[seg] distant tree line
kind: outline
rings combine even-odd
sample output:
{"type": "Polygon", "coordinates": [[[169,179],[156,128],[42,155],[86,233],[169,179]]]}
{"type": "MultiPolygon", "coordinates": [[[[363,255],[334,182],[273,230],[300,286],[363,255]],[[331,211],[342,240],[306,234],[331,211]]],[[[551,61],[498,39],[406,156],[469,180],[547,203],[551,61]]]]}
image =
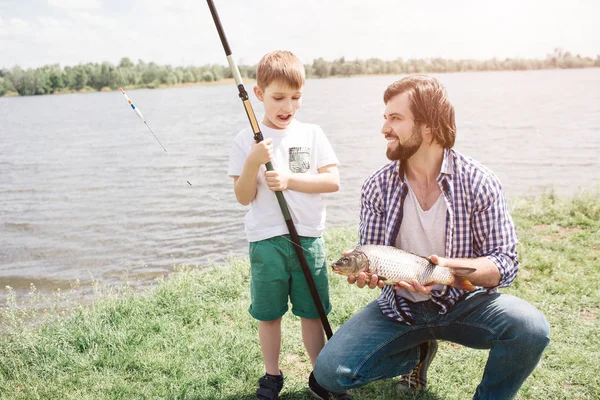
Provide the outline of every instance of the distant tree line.
{"type": "MultiPolygon", "coordinates": [[[[57,64],[24,70],[17,66],[10,69],[0,69],[0,97],[10,92],[22,95],[38,95],[69,91],[117,89],[121,86],[151,88],[181,84],[211,82],[232,77],[229,67],[214,64],[197,67],[192,66],[184,67],[160,66],[152,62],[147,63],[141,60],[134,64],[129,58],[123,58],[117,66],[107,62],[82,64],[72,67],[61,67],[57,64]]],[[[556,49],[543,60],[533,59],[450,60],[439,58],[405,60],[401,58],[391,61],[375,59],[347,61],[343,57],[329,62],[321,58],[315,59],[312,64],[305,65],[307,78],[323,78],[335,76],[374,75],[394,75],[420,73],[438,73],[476,71],[531,70],[565,68],[581,68],[600,67],[600,54],[595,59],[571,54],[560,49],[556,49]]],[[[239,65],[242,78],[256,79],[255,66],[239,65]]]]}

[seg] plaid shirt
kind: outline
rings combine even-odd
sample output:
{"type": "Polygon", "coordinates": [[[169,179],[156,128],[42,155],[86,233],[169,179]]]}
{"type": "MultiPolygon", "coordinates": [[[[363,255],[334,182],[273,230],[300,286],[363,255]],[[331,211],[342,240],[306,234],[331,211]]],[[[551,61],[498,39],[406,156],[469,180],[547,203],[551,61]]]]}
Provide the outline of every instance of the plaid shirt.
{"type": "MultiPolygon", "coordinates": [[[[518,263],[516,245],[518,239],[514,224],[510,216],[500,181],[495,174],[477,162],[451,149],[446,149],[437,182],[440,187],[447,205],[445,256],[453,258],[470,258],[487,257],[498,267],[500,274],[500,282],[498,287],[508,287],[514,280],[518,270],[518,263]]],[[[361,206],[359,232],[360,245],[373,244],[393,246],[396,242],[403,216],[403,204],[408,191],[401,162],[394,161],[374,172],[363,184],[361,194],[361,206]]],[[[414,322],[409,306],[409,301],[396,295],[392,286],[386,285],[377,300],[382,312],[389,317],[408,324],[414,322]]],[[[445,313],[467,292],[445,285],[443,290],[431,292],[431,300],[441,307],[441,314],[445,313]]],[[[488,293],[495,293],[498,288],[487,288],[488,293]]]]}

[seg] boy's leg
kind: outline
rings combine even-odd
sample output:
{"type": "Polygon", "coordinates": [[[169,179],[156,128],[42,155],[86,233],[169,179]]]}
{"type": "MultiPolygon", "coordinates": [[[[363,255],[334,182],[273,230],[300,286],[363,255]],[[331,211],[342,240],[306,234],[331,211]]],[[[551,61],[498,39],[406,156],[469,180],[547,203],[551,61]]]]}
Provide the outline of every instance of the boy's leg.
{"type": "Polygon", "coordinates": [[[273,375],[280,375],[279,358],[281,343],[281,318],[271,321],[259,321],[259,339],[264,361],[265,369],[266,373],[273,375]]]}
{"type": "Polygon", "coordinates": [[[376,301],[373,301],[339,328],[326,344],[317,358],[314,368],[315,378],[320,385],[332,392],[340,392],[353,388],[358,388],[376,380],[398,376],[408,372],[420,361],[420,344],[433,339],[425,323],[412,325],[403,324],[384,315],[376,301]]]}
{"type": "Polygon", "coordinates": [[[325,343],[325,338],[322,323],[320,319],[301,318],[302,337],[304,345],[311,361],[311,365],[314,367],[315,362],[318,355],[325,343]]]}
{"type": "Polygon", "coordinates": [[[281,344],[281,318],[288,309],[289,275],[287,267],[287,241],[278,236],[270,239],[250,243],[249,249],[251,268],[251,277],[250,281],[251,301],[249,311],[252,316],[259,321],[259,339],[263,356],[266,373],[272,375],[280,376],[279,363],[279,356],[281,344]]]}
{"type": "Polygon", "coordinates": [[[249,310],[251,316],[260,321],[272,321],[282,317],[288,311],[288,296],[290,288],[290,275],[287,266],[287,241],[280,237],[276,237],[256,242],[251,242],[249,248],[251,269],[250,286],[251,303],[249,310]]]}

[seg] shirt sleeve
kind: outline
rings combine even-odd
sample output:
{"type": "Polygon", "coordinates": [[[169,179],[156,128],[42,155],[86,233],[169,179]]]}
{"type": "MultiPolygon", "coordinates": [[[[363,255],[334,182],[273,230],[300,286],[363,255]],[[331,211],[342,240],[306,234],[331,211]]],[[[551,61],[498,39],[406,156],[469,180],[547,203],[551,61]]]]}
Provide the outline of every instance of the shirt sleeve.
{"type": "Polygon", "coordinates": [[[385,222],[386,218],[385,211],[383,204],[381,191],[378,180],[374,176],[370,176],[364,183],[361,189],[360,222],[359,223],[359,245],[365,245],[369,244],[378,245],[385,245],[385,222]]]}
{"type": "Polygon", "coordinates": [[[510,215],[501,184],[497,179],[489,178],[486,183],[482,185],[477,197],[473,217],[474,253],[479,257],[487,257],[497,266],[500,273],[500,280],[499,287],[507,287],[515,280],[518,270],[518,258],[516,246],[518,241],[518,237],[514,223],[510,215]]]}
{"type": "Polygon", "coordinates": [[[318,150],[317,155],[317,169],[329,165],[339,165],[339,161],[332,146],[320,127],[317,126],[316,139],[316,145],[318,150]]]}
{"type": "Polygon", "coordinates": [[[243,168],[249,149],[245,148],[245,142],[239,134],[238,134],[235,139],[230,150],[227,175],[230,177],[240,176],[242,172],[243,168]]]}

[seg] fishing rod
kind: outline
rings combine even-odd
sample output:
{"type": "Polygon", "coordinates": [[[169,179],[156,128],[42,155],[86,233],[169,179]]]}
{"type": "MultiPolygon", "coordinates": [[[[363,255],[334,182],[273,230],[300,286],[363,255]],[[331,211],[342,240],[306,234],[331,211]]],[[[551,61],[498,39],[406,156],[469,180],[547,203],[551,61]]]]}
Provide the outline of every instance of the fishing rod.
{"type": "MultiPolygon", "coordinates": [[[[281,191],[274,191],[289,232],[291,240],[298,258],[321,320],[321,321],[328,340],[333,334],[321,300],[317,290],[300,242],[300,239],[290,214],[287,203],[281,191]]],[[[264,139],[246,91],[243,82],[240,72],[233,58],[231,50],[214,4],[212,0],[207,0],[208,5],[211,13],[228,61],[231,71],[239,92],[239,96],[242,101],[251,126],[254,134],[254,140],[258,143],[264,139]]],[[[270,160],[264,165],[268,171],[273,171],[273,167],[270,160]]]]}

